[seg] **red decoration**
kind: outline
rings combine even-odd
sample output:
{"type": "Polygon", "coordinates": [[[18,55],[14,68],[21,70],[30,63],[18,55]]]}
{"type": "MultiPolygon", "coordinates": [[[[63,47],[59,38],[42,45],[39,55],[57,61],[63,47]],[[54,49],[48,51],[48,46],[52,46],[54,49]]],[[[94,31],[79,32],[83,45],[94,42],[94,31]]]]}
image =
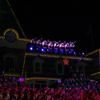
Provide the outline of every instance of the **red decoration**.
{"type": "Polygon", "coordinates": [[[66,57],[63,61],[64,65],[69,65],[69,61],[66,57]]]}

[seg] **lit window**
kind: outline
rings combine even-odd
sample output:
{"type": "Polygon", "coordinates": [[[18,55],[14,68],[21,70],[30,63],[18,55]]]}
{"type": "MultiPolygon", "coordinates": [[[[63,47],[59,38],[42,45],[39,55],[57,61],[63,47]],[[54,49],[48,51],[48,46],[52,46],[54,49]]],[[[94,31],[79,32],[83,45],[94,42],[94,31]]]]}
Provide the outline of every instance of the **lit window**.
{"type": "Polygon", "coordinates": [[[40,72],[40,64],[41,63],[37,62],[35,64],[35,72],[40,72]]]}

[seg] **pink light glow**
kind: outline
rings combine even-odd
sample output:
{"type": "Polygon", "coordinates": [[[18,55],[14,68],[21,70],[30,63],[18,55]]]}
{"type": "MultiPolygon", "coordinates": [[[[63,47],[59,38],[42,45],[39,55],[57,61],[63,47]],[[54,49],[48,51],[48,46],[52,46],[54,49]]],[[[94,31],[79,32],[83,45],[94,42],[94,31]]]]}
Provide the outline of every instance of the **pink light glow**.
{"type": "Polygon", "coordinates": [[[43,47],[45,45],[47,45],[47,41],[45,39],[42,43],[43,47]]]}
{"type": "Polygon", "coordinates": [[[60,43],[59,47],[62,48],[60,47],[64,47],[64,43],[60,43]]]}
{"type": "Polygon", "coordinates": [[[34,43],[35,45],[35,40],[33,38],[30,42],[30,43],[34,43]]]}
{"type": "Polygon", "coordinates": [[[65,43],[65,48],[70,46],[69,43],[65,43]]]}
{"type": "Polygon", "coordinates": [[[75,47],[74,43],[72,42],[70,42],[70,47],[75,47]]]}
{"type": "Polygon", "coordinates": [[[47,51],[49,51],[48,48],[47,51]]]}
{"type": "Polygon", "coordinates": [[[19,82],[24,82],[24,78],[19,78],[19,82]]]}
{"type": "Polygon", "coordinates": [[[36,41],[36,44],[41,44],[41,40],[40,39],[36,41]]]}
{"type": "Polygon", "coordinates": [[[64,48],[69,47],[67,48],[71,47],[75,47],[76,40],[75,42],[71,42],[67,43],[66,41],[62,42],[58,41],[60,42],[53,41],[55,42],[52,42],[48,40],[49,41],[43,40],[42,42],[42,39],[37,39],[39,40],[33,39],[29,42],[32,43],[36,44],[34,43],[41,45],[42,43],[42,46],[47,45],[45,46],[52,47],[54,45],[55,48],[60,47],[61,48],[62,47],[66,47],[64,48]]]}
{"type": "Polygon", "coordinates": [[[51,41],[49,41],[48,46],[49,48],[51,46],[52,48],[53,45],[51,41]]]}
{"type": "Polygon", "coordinates": [[[58,47],[59,45],[59,43],[58,42],[54,42],[54,47],[58,47]]]}
{"type": "Polygon", "coordinates": [[[32,40],[29,42],[32,43],[32,40]]]}

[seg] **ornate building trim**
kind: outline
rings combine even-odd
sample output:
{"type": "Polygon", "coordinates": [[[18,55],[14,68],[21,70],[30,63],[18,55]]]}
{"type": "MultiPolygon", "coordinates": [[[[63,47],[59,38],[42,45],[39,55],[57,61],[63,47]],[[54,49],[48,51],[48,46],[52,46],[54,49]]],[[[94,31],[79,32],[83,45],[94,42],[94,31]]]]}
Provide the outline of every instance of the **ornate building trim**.
{"type": "MultiPolygon", "coordinates": [[[[61,57],[60,55],[48,54],[40,54],[39,53],[40,57],[44,57],[57,58],[61,57]]],[[[70,56],[66,56],[68,55],[64,56],[62,55],[62,58],[72,59],[76,59],[79,60],[80,58],[81,57],[70,56]]],[[[37,54],[35,53],[25,53],[26,55],[31,56],[37,56],[37,54]]],[[[94,59],[87,57],[83,57],[83,60],[92,61],[94,59]]]]}
{"type": "Polygon", "coordinates": [[[3,36],[5,36],[8,31],[11,31],[15,33],[18,40],[19,36],[18,32],[14,29],[12,28],[11,28],[9,28],[5,30],[3,36]]]}

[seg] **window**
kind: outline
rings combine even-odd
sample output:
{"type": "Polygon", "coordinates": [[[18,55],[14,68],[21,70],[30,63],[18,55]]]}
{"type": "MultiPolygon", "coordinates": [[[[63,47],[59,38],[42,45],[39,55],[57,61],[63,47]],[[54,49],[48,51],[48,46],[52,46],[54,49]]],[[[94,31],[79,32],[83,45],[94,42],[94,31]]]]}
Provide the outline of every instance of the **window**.
{"type": "Polygon", "coordinates": [[[37,62],[35,64],[35,72],[40,72],[40,64],[41,63],[37,62]]]}
{"type": "Polygon", "coordinates": [[[62,64],[58,64],[58,73],[62,73],[63,72],[62,69],[62,64]]]}
{"type": "Polygon", "coordinates": [[[10,71],[10,72],[14,71],[14,59],[11,57],[7,57],[6,60],[6,71],[10,71]]]}

